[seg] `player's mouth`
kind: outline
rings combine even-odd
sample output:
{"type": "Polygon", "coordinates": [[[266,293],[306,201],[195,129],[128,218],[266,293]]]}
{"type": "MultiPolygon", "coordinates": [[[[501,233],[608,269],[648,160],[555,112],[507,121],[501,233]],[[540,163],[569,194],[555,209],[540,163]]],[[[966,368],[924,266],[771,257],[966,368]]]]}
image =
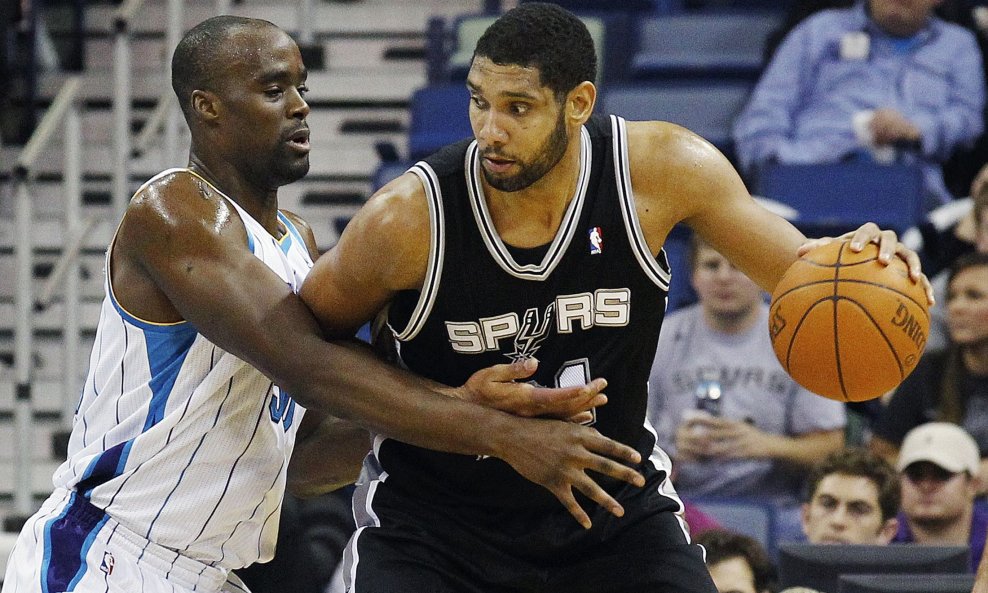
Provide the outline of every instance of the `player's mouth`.
{"type": "Polygon", "coordinates": [[[489,157],[485,156],[483,159],[486,169],[492,173],[505,173],[514,165],[515,161],[496,157],[489,157]]]}
{"type": "Polygon", "coordinates": [[[308,153],[310,150],[310,142],[309,140],[310,132],[308,127],[303,127],[290,134],[288,138],[287,142],[295,151],[302,153],[308,153]]]}

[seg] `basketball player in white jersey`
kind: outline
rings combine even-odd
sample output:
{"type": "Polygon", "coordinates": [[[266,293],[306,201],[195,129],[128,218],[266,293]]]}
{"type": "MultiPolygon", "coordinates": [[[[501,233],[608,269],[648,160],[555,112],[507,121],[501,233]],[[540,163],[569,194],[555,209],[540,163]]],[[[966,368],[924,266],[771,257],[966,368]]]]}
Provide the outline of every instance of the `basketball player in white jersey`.
{"type": "Polygon", "coordinates": [[[497,457],[565,501],[574,487],[616,514],[621,510],[584,470],[636,484],[642,477],[627,465],[640,461],[636,452],[576,423],[519,417],[461,400],[479,397],[527,402],[530,412],[566,418],[604,402],[602,379],[567,390],[543,390],[511,381],[528,376],[535,367],[501,365],[473,375],[462,388],[445,388],[384,364],[354,343],[326,343],[311,313],[296,295],[316,252],[310,228],[296,216],[278,209],[277,188],[302,177],[308,169],[306,74],[297,46],[285,32],[267,22],[225,16],[208,20],[188,32],[174,53],[172,82],[192,134],[190,165],[156,175],[136,192],[109,248],[106,261],[106,292],[88,376],[74,420],[66,461],[55,473],[53,494],[24,526],[8,564],[2,593],[245,591],[231,570],[272,558],[290,458],[297,436],[304,451],[291,470],[300,490],[312,494],[352,481],[369,446],[366,430],[327,414],[433,449],[497,457]]]}

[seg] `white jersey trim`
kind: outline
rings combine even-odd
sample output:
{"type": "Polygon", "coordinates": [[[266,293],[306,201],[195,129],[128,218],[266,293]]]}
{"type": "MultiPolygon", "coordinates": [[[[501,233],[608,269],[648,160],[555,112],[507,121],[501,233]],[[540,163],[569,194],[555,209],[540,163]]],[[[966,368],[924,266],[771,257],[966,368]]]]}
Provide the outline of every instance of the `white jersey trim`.
{"type": "Polygon", "coordinates": [[[420,296],[405,328],[399,333],[389,324],[392,333],[399,342],[414,339],[424,326],[431,312],[438,294],[445,253],[445,222],[441,188],[437,175],[428,163],[421,161],[408,170],[419,178],[424,187],[429,208],[430,224],[430,251],[425,278],[420,292],[420,296]]]}
{"type": "Polygon", "coordinates": [[[576,189],[555,236],[540,264],[521,265],[516,262],[499,236],[490,215],[481,181],[479,150],[476,140],[467,149],[464,167],[470,201],[482,238],[493,258],[505,272],[517,278],[527,280],[542,281],[548,277],[563,258],[574,235],[585,200],[590,175],[592,152],[592,145],[589,134],[585,127],[581,127],[580,171],[576,189]]]}
{"type": "Polygon", "coordinates": [[[652,282],[664,290],[668,291],[671,278],[671,272],[664,249],[660,249],[658,256],[653,257],[646,241],[638,218],[632,186],[628,153],[626,122],[623,118],[611,114],[615,176],[621,209],[632,250],[642,269],[652,282]]]}

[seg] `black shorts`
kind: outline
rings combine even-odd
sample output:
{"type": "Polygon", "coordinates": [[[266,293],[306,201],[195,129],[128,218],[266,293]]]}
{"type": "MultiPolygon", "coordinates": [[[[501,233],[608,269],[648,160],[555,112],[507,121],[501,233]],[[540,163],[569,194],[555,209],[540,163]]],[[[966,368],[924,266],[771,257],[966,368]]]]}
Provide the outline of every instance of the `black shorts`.
{"type": "Polygon", "coordinates": [[[477,512],[459,507],[453,509],[383,487],[373,501],[380,524],[359,528],[348,548],[344,561],[345,580],[353,593],[717,593],[706,568],[700,546],[688,543],[680,517],[675,514],[679,502],[660,494],[658,486],[665,478],[663,471],[647,475],[647,485],[640,490],[628,486],[626,496],[618,496],[626,510],[625,518],[614,518],[598,509],[591,514],[595,527],[584,531],[562,507],[536,513],[511,510],[477,512]]]}

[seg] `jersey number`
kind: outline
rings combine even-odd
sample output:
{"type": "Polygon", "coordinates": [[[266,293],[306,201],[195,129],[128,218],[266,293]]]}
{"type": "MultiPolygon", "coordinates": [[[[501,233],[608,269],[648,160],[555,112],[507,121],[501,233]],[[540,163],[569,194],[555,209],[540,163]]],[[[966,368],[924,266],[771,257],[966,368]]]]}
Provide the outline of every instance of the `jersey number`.
{"type": "Polygon", "coordinates": [[[271,400],[269,404],[269,410],[272,422],[277,423],[281,423],[286,432],[291,426],[293,422],[295,407],[295,402],[287,392],[283,392],[276,385],[272,391],[271,400]]]}
{"type": "MultiPolygon", "coordinates": [[[[581,386],[587,384],[591,379],[589,367],[589,360],[584,358],[564,362],[555,375],[555,383],[556,387],[566,387],[581,386]]],[[[596,408],[591,409],[592,418],[582,424],[589,426],[595,424],[597,419],[596,408]]]]}

